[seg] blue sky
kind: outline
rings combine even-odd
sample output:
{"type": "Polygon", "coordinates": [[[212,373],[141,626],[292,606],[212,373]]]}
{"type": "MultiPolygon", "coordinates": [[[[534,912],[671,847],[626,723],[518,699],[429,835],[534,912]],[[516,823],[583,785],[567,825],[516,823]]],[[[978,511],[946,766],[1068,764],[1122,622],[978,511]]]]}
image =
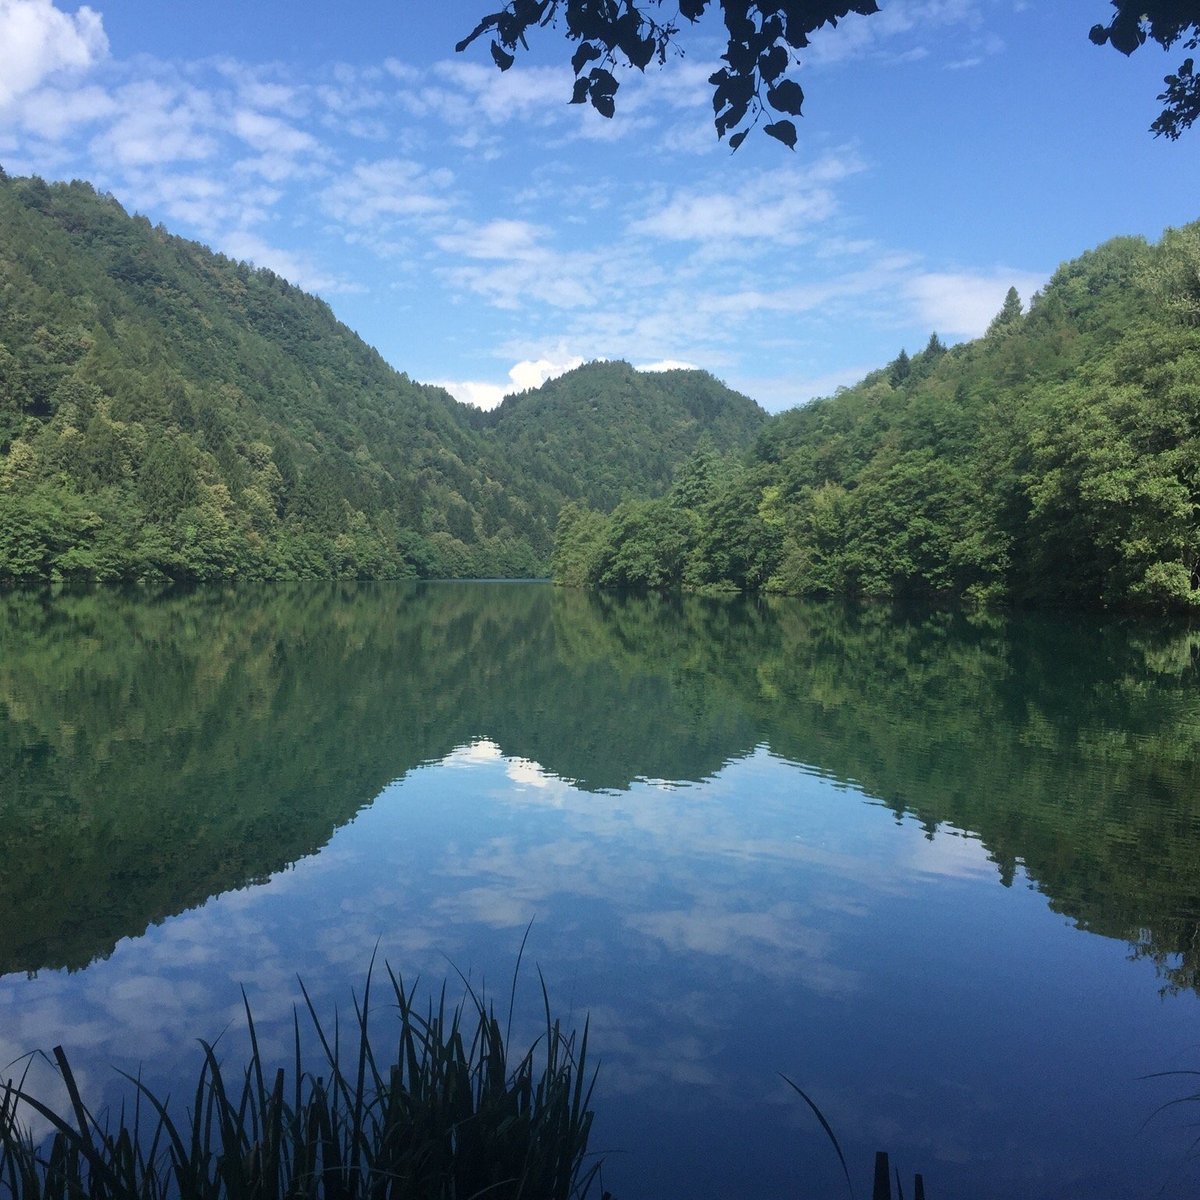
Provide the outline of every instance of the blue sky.
{"type": "Polygon", "coordinates": [[[1086,31],[1109,12],[1106,0],[882,0],[880,13],[820,34],[796,75],[808,97],[795,153],[756,133],[734,155],[714,136],[707,79],[722,45],[714,21],[687,31],[685,57],[623,77],[614,121],[570,105],[569,44],[549,30],[507,75],[493,68],[485,41],[458,55],[453,46],[493,4],[488,0],[99,0],[86,7],[61,0],[0,0],[0,162],[9,173],[86,179],[170,230],[274,270],[321,297],[397,368],[483,405],[589,358],[622,358],[643,367],[672,362],[702,366],[775,411],[826,393],[939,333],[948,343],[981,333],[1011,284],[1027,299],[1061,261],[1121,233],[1147,236],[1200,217],[1200,130],[1174,144],[1148,134],[1163,76],[1186,55],[1147,46],[1129,59],[1089,43],[1086,31]]]}

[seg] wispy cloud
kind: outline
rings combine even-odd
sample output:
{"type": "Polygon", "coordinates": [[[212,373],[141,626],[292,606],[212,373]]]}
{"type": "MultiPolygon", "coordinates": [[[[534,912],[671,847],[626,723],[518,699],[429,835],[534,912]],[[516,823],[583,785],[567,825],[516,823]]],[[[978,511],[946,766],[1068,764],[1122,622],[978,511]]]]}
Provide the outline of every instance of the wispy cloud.
{"type": "Polygon", "coordinates": [[[124,167],[151,165],[164,166],[175,163],[201,161],[216,156],[219,144],[214,127],[218,122],[212,98],[202,90],[188,87],[176,88],[154,80],[125,85],[115,93],[114,121],[93,140],[90,149],[93,155],[124,167]]]}
{"type": "Polygon", "coordinates": [[[60,72],[85,70],[107,55],[109,48],[100,13],[84,5],[73,15],[56,9],[50,0],[0,0],[0,108],[60,72]]]}
{"type": "Polygon", "coordinates": [[[848,152],[836,155],[828,155],[799,170],[788,168],[762,171],[734,187],[680,188],[631,226],[633,232],[671,240],[709,243],[719,246],[757,241],[777,246],[795,245],[811,238],[815,227],[831,218],[838,210],[835,185],[864,167],[855,154],[848,152]]]}
{"type": "Polygon", "coordinates": [[[412,160],[393,158],[371,161],[360,161],[348,172],[331,183],[321,192],[320,202],[325,212],[339,221],[355,227],[400,219],[427,218],[447,213],[454,206],[449,190],[454,181],[453,173],[445,168],[431,170],[412,160]]]}
{"type": "Polygon", "coordinates": [[[924,272],[914,275],[905,285],[905,290],[924,325],[945,335],[964,337],[977,337],[984,333],[992,318],[999,312],[1008,289],[1015,286],[1027,304],[1032,293],[1047,283],[1048,275],[1013,269],[998,268],[988,273],[960,272],[924,272]]]}

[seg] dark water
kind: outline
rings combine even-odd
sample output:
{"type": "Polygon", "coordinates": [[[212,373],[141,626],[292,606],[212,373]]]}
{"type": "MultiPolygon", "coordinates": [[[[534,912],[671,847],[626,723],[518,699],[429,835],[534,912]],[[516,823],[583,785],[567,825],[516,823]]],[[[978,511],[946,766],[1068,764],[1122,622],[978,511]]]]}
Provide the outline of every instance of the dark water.
{"type": "Polygon", "coordinates": [[[348,1006],[374,948],[401,972],[438,984],[457,967],[504,999],[525,926],[533,921],[519,990],[518,1036],[536,1030],[539,965],[557,1012],[576,1021],[589,1012],[600,1068],[594,1148],[608,1152],[604,1183],[622,1200],[844,1195],[836,1160],[814,1117],[779,1077],[787,1073],[817,1101],[838,1133],[864,1195],[874,1149],[925,1175],[932,1197],[1183,1197],[1200,1193],[1200,1171],[1190,1156],[1200,1102],[1154,1111],[1200,1082],[1153,1072],[1200,1069],[1200,634],[1175,625],[1057,617],[908,617],[786,602],[615,600],[526,584],[282,588],[145,600],[111,596],[0,599],[0,1062],[63,1042],[96,1102],[122,1095],[114,1065],[182,1091],[198,1066],[195,1038],[220,1036],[234,1058],[243,985],[269,1047],[284,1055],[299,973],[319,1007],[348,1006]]]}

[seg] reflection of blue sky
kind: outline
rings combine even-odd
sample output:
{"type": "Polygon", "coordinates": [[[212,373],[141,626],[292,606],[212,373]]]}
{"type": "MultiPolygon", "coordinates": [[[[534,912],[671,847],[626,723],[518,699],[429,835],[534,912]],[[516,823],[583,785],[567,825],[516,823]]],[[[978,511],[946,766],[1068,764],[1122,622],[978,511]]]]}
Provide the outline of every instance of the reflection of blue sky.
{"type": "Polygon", "coordinates": [[[1075,931],[1026,885],[1003,890],[980,842],[948,829],[932,836],[854,791],[761,750],[698,786],[642,780],[623,793],[587,793],[482,739],[390,786],[322,851],[260,885],[226,894],[119,944],[111,958],[82,972],[0,979],[0,1053],[6,1062],[31,1049],[64,1042],[92,1096],[115,1093],[108,1063],[129,1069],[143,1060],[164,1080],[196,1060],[192,1038],[224,1036],[232,1054],[238,1045],[241,985],[249,994],[267,1050],[285,1059],[299,973],[323,1011],[348,1004],[374,948],[405,975],[440,983],[454,963],[503,1001],[524,927],[533,920],[518,1035],[537,1035],[536,961],[560,1013],[591,1014],[594,1048],[602,1060],[597,1148],[621,1148],[605,1181],[624,1200],[645,1196],[794,1195],[801,1164],[811,1159],[813,1188],[836,1183],[836,1167],[811,1118],[777,1078],[785,1071],[817,1098],[844,1141],[866,1163],[872,1149],[885,1145],[955,1194],[957,1164],[994,1162],[1018,1174],[1026,1195],[1074,1194],[1101,1163],[1111,1197],[1125,1194],[1123,1172],[1148,1163],[1160,1183],[1169,1130],[1136,1133],[1156,1098],[1134,1080],[1193,1044],[1194,997],[1159,1001],[1151,965],[1125,961],[1125,946],[1075,931]]]}

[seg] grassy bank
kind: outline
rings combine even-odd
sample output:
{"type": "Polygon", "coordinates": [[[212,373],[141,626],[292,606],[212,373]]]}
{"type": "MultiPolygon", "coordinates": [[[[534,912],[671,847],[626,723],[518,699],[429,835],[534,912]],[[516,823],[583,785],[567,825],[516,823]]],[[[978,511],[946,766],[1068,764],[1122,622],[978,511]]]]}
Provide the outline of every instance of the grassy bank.
{"type": "Polygon", "coordinates": [[[383,1056],[368,1028],[372,1002],[370,975],[347,1038],[323,1025],[305,991],[306,1015],[294,1017],[294,1052],[287,1068],[263,1062],[251,1010],[245,1005],[251,1058],[234,1076],[205,1041],[199,1074],[184,1113],[131,1076],[129,1098],[118,1114],[90,1112],[61,1046],[52,1055],[71,1103],[65,1117],[25,1090],[25,1078],[8,1082],[0,1096],[0,1196],[21,1200],[279,1200],[286,1198],[421,1200],[570,1200],[586,1196],[598,1180],[599,1164],[586,1161],[593,1076],[587,1069],[587,1025],[579,1036],[553,1020],[543,987],[545,1027],[530,1049],[515,1055],[491,1003],[470,988],[458,1006],[448,1006],[446,991],[420,1011],[400,977],[386,968],[399,1035],[383,1056]],[[37,1116],[53,1129],[48,1138],[34,1138],[28,1122],[37,1116]]]}

